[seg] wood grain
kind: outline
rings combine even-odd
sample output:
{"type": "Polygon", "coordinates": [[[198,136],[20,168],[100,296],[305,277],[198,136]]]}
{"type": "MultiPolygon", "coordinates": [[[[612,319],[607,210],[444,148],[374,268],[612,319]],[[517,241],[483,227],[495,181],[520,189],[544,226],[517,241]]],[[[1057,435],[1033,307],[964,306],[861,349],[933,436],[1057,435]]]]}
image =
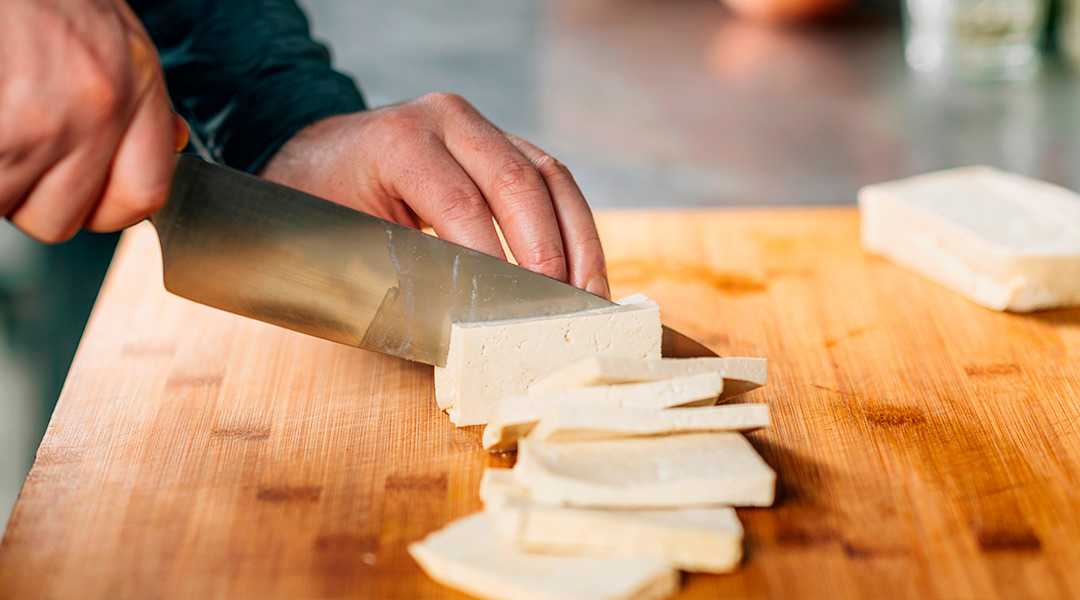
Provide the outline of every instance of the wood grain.
{"type": "MultiPolygon", "coordinates": [[[[660,302],[666,323],[726,354],[769,357],[771,384],[744,397],[771,405],[775,425],[750,439],[781,477],[779,499],[772,509],[739,510],[747,530],[747,560],[734,576],[687,576],[682,597],[824,598],[1004,598],[1080,597],[1080,309],[1014,316],[989,311],[858,249],[856,213],[850,209],[610,213],[599,217],[615,294],[643,291],[660,302]]],[[[186,302],[163,292],[154,233],[143,226],[126,234],[0,548],[0,598],[460,598],[426,578],[406,554],[406,544],[480,507],[476,491],[484,465],[509,463],[482,453],[478,428],[455,429],[435,407],[430,368],[306,337],[186,302]]]]}

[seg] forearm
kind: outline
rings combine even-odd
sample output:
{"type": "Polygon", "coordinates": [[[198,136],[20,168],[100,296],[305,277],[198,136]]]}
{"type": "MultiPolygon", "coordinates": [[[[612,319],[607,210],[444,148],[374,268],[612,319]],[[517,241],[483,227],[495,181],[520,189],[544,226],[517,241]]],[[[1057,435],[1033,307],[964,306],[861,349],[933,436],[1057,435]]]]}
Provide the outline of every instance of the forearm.
{"type": "Polygon", "coordinates": [[[176,109],[189,122],[194,134],[220,162],[252,173],[260,169],[278,148],[304,127],[326,117],[365,109],[363,99],[352,80],[331,68],[327,48],[311,40],[307,19],[292,0],[131,0],[131,4],[144,23],[158,49],[165,72],[168,88],[176,109]]]}

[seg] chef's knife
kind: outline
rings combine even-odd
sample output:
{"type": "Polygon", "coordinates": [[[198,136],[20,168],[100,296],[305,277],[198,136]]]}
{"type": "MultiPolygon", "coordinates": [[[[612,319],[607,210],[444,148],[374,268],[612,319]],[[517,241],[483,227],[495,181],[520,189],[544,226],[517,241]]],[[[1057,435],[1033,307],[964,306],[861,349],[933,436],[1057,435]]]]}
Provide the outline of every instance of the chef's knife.
{"type": "MultiPolygon", "coordinates": [[[[166,206],[151,217],[162,247],[165,288],[172,293],[200,303],[318,337],[434,365],[445,365],[452,322],[543,316],[611,306],[611,302],[558,281],[446,241],[250,175],[187,156],[178,156],[171,194],[166,206]]],[[[664,356],[716,356],[713,352],[687,337],[664,328],[664,356]]]]}

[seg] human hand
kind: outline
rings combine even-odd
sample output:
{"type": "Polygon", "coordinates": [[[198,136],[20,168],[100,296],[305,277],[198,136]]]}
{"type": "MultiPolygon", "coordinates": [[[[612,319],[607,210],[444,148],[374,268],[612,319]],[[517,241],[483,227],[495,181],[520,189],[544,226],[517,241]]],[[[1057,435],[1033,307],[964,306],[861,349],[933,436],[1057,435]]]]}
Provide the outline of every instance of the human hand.
{"type": "Polygon", "coordinates": [[[0,9],[0,214],[31,236],[51,244],[68,239],[82,226],[95,231],[115,231],[150,215],[166,202],[172,172],[174,151],[186,144],[188,132],[183,120],[171,111],[160,65],[151,39],[123,0],[1,0],[0,9]]]}
{"type": "Polygon", "coordinates": [[[845,9],[851,4],[853,0],[724,0],[725,4],[733,11],[741,15],[760,21],[770,23],[781,23],[815,19],[835,14],[845,9]]]}
{"type": "Polygon", "coordinates": [[[567,168],[530,143],[498,130],[464,99],[451,94],[431,94],[412,101],[374,110],[327,118],[304,129],[280,149],[260,173],[263,177],[399,224],[417,228],[428,222],[439,237],[493,256],[506,258],[491,218],[497,221],[518,264],[606,298],[610,296],[601,244],[590,209],[567,168]]]}

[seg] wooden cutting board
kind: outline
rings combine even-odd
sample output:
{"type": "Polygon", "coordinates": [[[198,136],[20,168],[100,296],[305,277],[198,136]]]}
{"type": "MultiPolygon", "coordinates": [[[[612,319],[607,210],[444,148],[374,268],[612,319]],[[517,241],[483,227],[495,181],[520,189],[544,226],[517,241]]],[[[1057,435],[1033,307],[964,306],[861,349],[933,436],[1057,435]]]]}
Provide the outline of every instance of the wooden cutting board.
{"type": "MultiPolygon", "coordinates": [[[[890,597],[1003,598],[1080,596],[1080,310],[1014,316],[989,311],[859,249],[854,209],[618,213],[599,216],[615,295],[643,292],[660,302],[666,322],[725,354],[769,357],[771,384],[742,398],[771,405],[775,425],[750,437],[781,481],[775,508],[739,510],[747,531],[745,564],[734,576],[687,576],[681,597],[871,598],[890,597]]],[[[455,429],[434,405],[431,368],[303,336],[187,302],[163,292],[155,234],[144,225],[126,233],[0,548],[0,598],[444,598],[461,596],[426,579],[406,553],[406,544],[480,507],[476,489],[485,464],[509,464],[480,451],[480,428],[455,429]]]]}

